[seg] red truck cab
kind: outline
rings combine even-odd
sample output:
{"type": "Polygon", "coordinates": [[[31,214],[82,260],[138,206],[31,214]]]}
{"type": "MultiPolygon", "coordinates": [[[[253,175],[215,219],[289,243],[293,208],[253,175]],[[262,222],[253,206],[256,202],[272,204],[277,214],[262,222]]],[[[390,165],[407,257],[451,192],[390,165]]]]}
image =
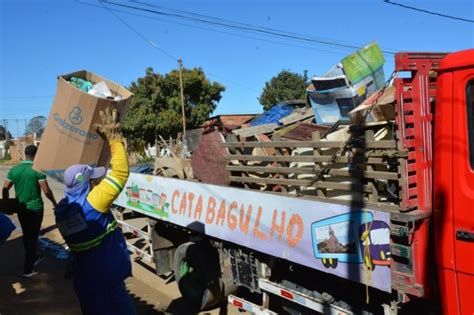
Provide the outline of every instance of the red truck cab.
{"type": "Polygon", "coordinates": [[[441,309],[443,314],[474,314],[474,48],[447,55],[442,61],[438,69],[436,106],[434,123],[435,129],[433,142],[434,146],[434,229],[436,261],[441,309]]]}

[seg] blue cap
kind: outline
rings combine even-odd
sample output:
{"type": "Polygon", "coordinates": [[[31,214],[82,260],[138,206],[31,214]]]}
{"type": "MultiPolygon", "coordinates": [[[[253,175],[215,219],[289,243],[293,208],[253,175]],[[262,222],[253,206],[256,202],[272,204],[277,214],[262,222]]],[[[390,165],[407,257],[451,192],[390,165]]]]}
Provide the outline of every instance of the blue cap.
{"type": "Polygon", "coordinates": [[[106,174],[106,169],[103,167],[99,167],[93,168],[89,165],[77,164],[78,165],[73,165],[67,168],[64,173],[64,184],[68,187],[73,187],[79,183],[93,179],[100,178],[106,174]]]}

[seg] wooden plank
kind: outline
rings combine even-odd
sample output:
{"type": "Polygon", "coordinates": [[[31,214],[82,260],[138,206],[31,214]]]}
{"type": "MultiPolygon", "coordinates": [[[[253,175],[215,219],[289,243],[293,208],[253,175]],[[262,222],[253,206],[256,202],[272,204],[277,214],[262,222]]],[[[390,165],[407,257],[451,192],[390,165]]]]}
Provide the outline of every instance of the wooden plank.
{"type": "MultiPolygon", "coordinates": [[[[352,190],[358,191],[360,189],[349,183],[339,183],[319,181],[313,184],[311,180],[286,179],[268,178],[243,177],[239,176],[231,176],[230,179],[233,182],[251,183],[266,184],[274,184],[294,186],[307,186],[312,185],[312,187],[330,189],[351,191],[352,190]]],[[[363,187],[359,187],[365,192],[372,192],[372,190],[369,186],[365,185],[363,187]]]]}
{"type": "MultiPolygon", "coordinates": [[[[322,163],[331,161],[331,156],[322,156],[318,157],[314,156],[260,156],[248,155],[236,154],[234,155],[228,155],[224,158],[227,160],[250,161],[261,162],[285,162],[289,163],[292,162],[302,162],[315,163],[313,162],[322,163]]],[[[365,164],[387,164],[382,158],[373,158],[371,157],[366,159],[365,164]]],[[[352,159],[346,156],[336,158],[336,163],[341,163],[348,164],[352,159]]]]}
{"type": "MultiPolygon", "coordinates": [[[[321,141],[321,136],[319,131],[314,131],[311,135],[311,140],[314,141],[312,142],[321,141]]],[[[327,196],[327,191],[325,190],[327,189],[317,188],[317,194],[319,197],[323,197],[323,198],[327,196]]],[[[322,154],[321,150],[317,148],[313,148],[313,155],[316,157],[320,157],[322,154]]],[[[315,163],[316,164],[314,166],[319,175],[321,171],[321,163],[315,163]]],[[[328,131],[327,129],[326,132],[328,131]]]]}
{"type": "Polygon", "coordinates": [[[351,190],[358,191],[362,188],[363,192],[368,192],[366,193],[372,192],[372,188],[367,185],[362,186],[364,187],[354,187],[353,183],[337,183],[333,182],[317,181],[313,186],[313,187],[330,189],[353,191],[351,190]]]}
{"type": "Polygon", "coordinates": [[[305,113],[295,112],[287,116],[280,119],[279,122],[283,124],[284,125],[288,125],[305,119],[310,117],[314,116],[314,114],[312,108],[309,108],[305,113]]]}
{"type": "Polygon", "coordinates": [[[399,205],[394,204],[386,202],[372,202],[364,200],[363,204],[354,204],[352,200],[347,200],[339,199],[332,197],[320,197],[309,195],[298,195],[300,196],[292,195],[287,193],[266,191],[261,191],[261,193],[265,193],[270,194],[295,198],[300,198],[306,200],[311,200],[329,203],[345,205],[353,207],[369,208],[396,214],[401,214],[399,205]]]}
{"type": "Polygon", "coordinates": [[[335,169],[331,169],[328,171],[328,175],[339,176],[356,177],[360,177],[374,179],[399,180],[398,173],[394,172],[371,171],[354,171],[335,169]]]}
{"type": "Polygon", "coordinates": [[[311,167],[311,168],[300,167],[302,168],[292,167],[274,167],[268,166],[270,167],[263,166],[265,167],[253,166],[227,166],[227,169],[230,171],[255,172],[270,173],[296,174],[315,174],[315,170],[311,167]]]}
{"type": "MultiPolygon", "coordinates": [[[[283,141],[261,142],[253,142],[227,142],[222,144],[223,146],[232,148],[239,147],[244,147],[248,148],[261,147],[290,148],[340,148],[344,142],[340,141],[320,141],[316,142],[312,141],[283,141]]],[[[396,148],[396,144],[395,140],[383,140],[379,141],[369,141],[365,142],[366,147],[370,149],[380,148],[381,149],[396,148]]]]}
{"type": "MultiPolygon", "coordinates": [[[[229,171],[253,172],[268,173],[296,174],[312,174],[316,175],[316,170],[312,167],[292,167],[250,166],[226,166],[229,171]]],[[[394,172],[368,171],[353,171],[337,169],[329,169],[325,174],[334,176],[357,177],[361,177],[373,179],[377,179],[398,180],[398,174],[394,172]]]]}
{"type": "MultiPolygon", "coordinates": [[[[274,123],[269,123],[271,124],[266,124],[255,126],[237,129],[233,130],[232,133],[239,136],[246,137],[253,136],[259,134],[273,132],[277,127],[278,129],[278,125],[274,123]]],[[[239,142],[233,142],[236,143],[241,143],[239,142]]]]}
{"type": "Polygon", "coordinates": [[[250,183],[269,184],[276,184],[294,186],[307,186],[312,184],[312,181],[308,180],[287,179],[269,178],[260,178],[248,177],[234,176],[230,176],[230,180],[234,182],[250,183]]]}

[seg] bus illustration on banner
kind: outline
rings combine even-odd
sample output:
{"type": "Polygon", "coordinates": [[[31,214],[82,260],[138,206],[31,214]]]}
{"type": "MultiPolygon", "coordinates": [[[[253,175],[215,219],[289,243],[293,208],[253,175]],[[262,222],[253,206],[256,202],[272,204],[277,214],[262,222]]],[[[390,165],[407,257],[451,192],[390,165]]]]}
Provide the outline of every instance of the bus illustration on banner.
{"type": "Polygon", "coordinates": [[[337,268],[338,262],[359,264],[364,263],[369,270],[373,270],[376,265],[386,266],[390,266],[390,232],[388,224],[383,221],[375,221],[371,212],[355,211],[349,213],[343,214],[328,218],[312,223],[312,234],[313,252],[316,259],[320,259],[326,268],[337,268]]]}

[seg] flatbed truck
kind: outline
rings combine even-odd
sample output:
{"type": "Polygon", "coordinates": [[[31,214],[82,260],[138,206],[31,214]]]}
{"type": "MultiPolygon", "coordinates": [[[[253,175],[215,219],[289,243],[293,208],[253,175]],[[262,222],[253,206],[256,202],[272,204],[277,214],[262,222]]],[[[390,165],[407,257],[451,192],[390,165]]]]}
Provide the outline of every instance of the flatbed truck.
{"type": "Polygon", "coordinates": [[[130,244],[130,250],[155,264],[157,274],[173,272],[183,298],[198,311],[226,300],[236,307],[257,314],[307,314],[314,313],[343,314],[372,313],[396,314],[412,307],[419,307],[423,313],[474,314],[474,49],[452,53],[396,53],[395,70],[399,75],[394,81],[396,119],[391,125],[393,138],[376,141],[370,124],[354,126],[351,137],[345,141],[323,141],[317,132],[311,141],[289,141],[249,142],[227,141],[222,145],[227,148],[233,187],[212,185],[188,180],[132,173],[124,190],[116,202],[116,213],[124,231],[150,241],[147,251],[130,244]],[[291,194],[285,189],[263,192],[252,188],[254,183],[284,187],[307,185],[314,193],[310,196],[301,193],[291,194]],[[147,229],[136,228],[126,223],[125,216],[129,211],[147,218],[147,229]],[[280,154],[257,156],[246,153],[254,148],[271,148],[280,154]],[[245,176],[244,170],[282,175],[265,178],[245,176]],[[388,198],[378,187],[396,186],[396,198],[388,198]],[[287,155],[285,150],[308,148],[312,155],[287,155]],[[328,193],[334,189],[346,192],[350,198],[330,198],[328,193]],[[312,168],[297,168],[297,163],[314,163],[312,168]],[[348,181],[331,182],[330,177],[345,177],[348,181]],[[240,166],[232,166],[231,161],[240,161],[240,166]]]}

